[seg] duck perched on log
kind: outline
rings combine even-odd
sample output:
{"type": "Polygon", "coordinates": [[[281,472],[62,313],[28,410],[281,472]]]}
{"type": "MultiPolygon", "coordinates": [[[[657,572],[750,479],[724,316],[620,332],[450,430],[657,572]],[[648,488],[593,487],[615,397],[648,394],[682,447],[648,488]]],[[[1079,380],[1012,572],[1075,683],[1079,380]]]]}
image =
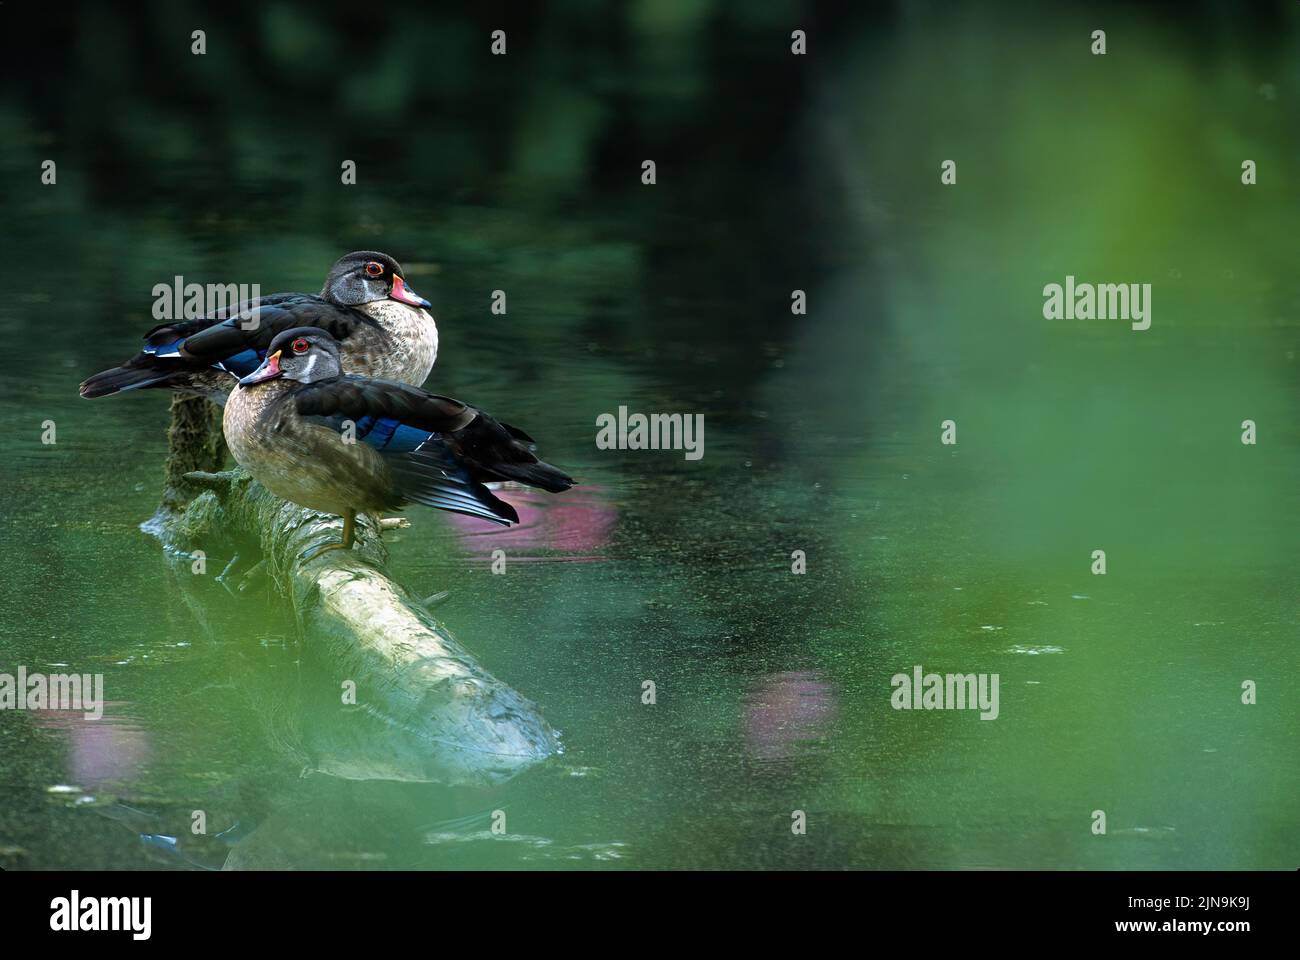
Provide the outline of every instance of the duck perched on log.
{"type": "Polygon", "coordinates": [[[227,444],[236,460],[275,495],[313,510],[337,514],[344,518],[343,542],[332,547],[351,548],[356,513],[378,513],[414,502],[506,525],[519,521],[514,507],[496,497],[484,484],[493,481],[513,481],[558,493],[575,482],[559,469],[536,458],[533,441],[525,433],[459,401],[395,381],[344,374],[344,353],[338,340],[324,328],[305,327],[281,331],[269,345],[266,358],[255,371],[243,377],[225,405],[223,427],[227,444]]]}
{"type": "Polygon", "coordinates": [[[212,316],[165,323],[146,332],[143,351],[120,366],[96,374],[80,384],[81,397],[94,398],[142,388],[159,388],[206,397],[222,405],[239,377],[249,374],[262,363],[272,342],[282,331],[308,326],[323,330],[340,343],[341,355],[350,372],[419,385],[427,379],[437,355],[438,333],[427,302],[406,284],[400,264],[390,256],[373,250],[346,254],[333,265],[319,294],[281,293],[244,302],[212,316]]]}

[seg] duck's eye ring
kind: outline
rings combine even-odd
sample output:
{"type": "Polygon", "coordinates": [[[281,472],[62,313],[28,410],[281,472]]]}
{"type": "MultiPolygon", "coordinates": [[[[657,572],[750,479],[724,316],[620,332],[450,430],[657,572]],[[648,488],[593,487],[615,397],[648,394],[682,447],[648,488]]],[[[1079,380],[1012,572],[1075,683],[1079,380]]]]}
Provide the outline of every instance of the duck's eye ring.
{"type": "Polygon", "coordinates": [[[292,342],[291,347],[294,354],[302,354],[308,351],[310,347],[309,342],[303,338],[297,338],[292,342]]]}
{"type": "Polygon", "coordinates": [[[365,271],[369,277],[379,277],[384,273],[384,269],[383,265],[375,261],[371,261],[365,264],[365,271]]]}

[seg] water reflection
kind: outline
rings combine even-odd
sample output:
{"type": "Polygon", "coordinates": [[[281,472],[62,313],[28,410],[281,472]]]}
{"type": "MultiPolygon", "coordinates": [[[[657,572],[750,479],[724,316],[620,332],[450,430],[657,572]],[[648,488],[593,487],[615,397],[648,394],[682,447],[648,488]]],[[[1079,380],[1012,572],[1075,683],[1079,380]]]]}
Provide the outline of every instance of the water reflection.
{"type": "Polygon", "coordinates": [[[475,554],[499,549],[507,552],[510,562],[545,560],[599,561],[605,559],[603,552],[617,524],[618,511],[600,486],[583,485],[571,489],[560,498],[526,488],[510,487],[497,493],[517,509],[520,523],[507,529],[485,529],[484,524],[459,514],[450,515],[448,521],[463,549],[475,554]]]}
{"type": "Polygon", "coordinates": [[[824,680],[818,671],[793,671],[771,674],[754,681],[746,697],[745,728],[749,753],[757,759],[770,761],[791,758],[807,748],[808,744],[827,736],[836,714],[836,699],[831,685],[824,680]]]}
{"type": "Polygon", "coordinates": [[[129,703],[106,701],[102,718],[87,720],[84,711],[48,710],[33,714],[32,722],[35,728],[51,735],[51,748],[56,742],[62,746],[65,752],[68,783],[91,789],[107,784],[114,785],[131,782],[139,776],[151,759],[152,749],[148,728],[137,719],[129,703]]]}

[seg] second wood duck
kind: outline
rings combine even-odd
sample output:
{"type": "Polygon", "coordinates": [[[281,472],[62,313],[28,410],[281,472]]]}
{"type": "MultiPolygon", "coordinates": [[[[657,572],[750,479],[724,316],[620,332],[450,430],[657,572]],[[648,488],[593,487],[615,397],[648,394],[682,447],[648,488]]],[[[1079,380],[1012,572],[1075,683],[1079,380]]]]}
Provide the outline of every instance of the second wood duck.
{"type": "Polygon", "coordinates": [[[308,327],[283,331],[269,344],[267,357],[257,370],[242,378],[225,406],[223,425],[226,441],[235,459],[273,493],[307,508],[344,517],[343,548],[352,547],[356,514],[387,512],[411,501],[505,525],[519,521],[515,508],[495,496],[484,483],[509,480],[559,493],[575,482],[561,470],[537,459],[533,442],[524,432],[461,402],[393,381],[344,374],[341,344],[326,330],[308,327]]]}
{"type": "Polygon", "coordinates": [[[419,385],[426,381],[437,356],[438,334],[428,303],[406,284],[399,262],[377,251],[356,251],[341,258],[331,267],[320,294],[281,293],[245,303],[216,316],[165,323],[146,332],[143,350],[122,365],[94,375],[80,385],[81,397],[94,398],[142,388],[160,388],[204,397],[223,404],[239,377],[250,373],[262,363],[273,340],[284,330],[306,326],[325,330],[340,343],[341,355],[350,372],[419,385]]]}

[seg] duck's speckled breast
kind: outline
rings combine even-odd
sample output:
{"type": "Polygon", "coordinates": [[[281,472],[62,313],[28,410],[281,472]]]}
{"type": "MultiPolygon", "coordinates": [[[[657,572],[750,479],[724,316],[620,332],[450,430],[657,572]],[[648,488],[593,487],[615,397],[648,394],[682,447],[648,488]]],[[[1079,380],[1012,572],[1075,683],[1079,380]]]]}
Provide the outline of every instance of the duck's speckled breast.
{"type": "Polygon", "coordinates": [[[352,335],[342,344],[342,359],[344,372],[420,385],[427,379],[436,360],[438,343],[436,323],[429,311],[389,299],[363,304],[360,308],[377,322],[387,336],[380,336],[377,332],[363,328],[352,335]]]}

